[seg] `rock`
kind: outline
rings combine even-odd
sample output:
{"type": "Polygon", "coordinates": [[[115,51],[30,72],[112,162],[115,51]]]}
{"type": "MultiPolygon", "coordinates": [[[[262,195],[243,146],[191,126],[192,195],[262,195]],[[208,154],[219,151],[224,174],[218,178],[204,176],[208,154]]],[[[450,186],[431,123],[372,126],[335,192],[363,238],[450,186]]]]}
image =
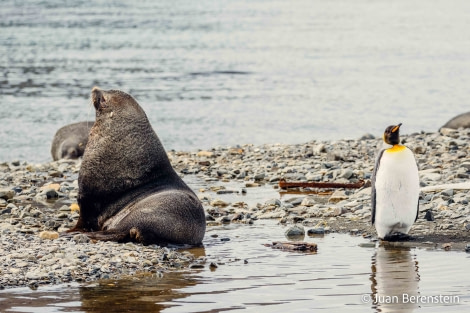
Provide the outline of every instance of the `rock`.
{"type": "Polygon", "coordinates": [[[278,199],[269,199],[271,200],[267,200],[264,205],[269,207],[270,206],[280,207],[282,204],[280,200],[278,199]]]}
{"type": "Polygon", "coordinates": [[[253,179],[255,180],[253,181],[262,181],[265,177],[265,173],[258,173],[260,174],[256,174],[253,179]]]}
{"type": "Polygon", "coordinates": [[[39,237],[42,239],[47,239],[51,240],[58,239],[59,237],[59,233],[54,231],[43,231],[39,233],[39,237]]]}
{"type": "Polygon", "coordinates": [[[303,202],[304,198],[302,197],[294,197],[292,198],[284,200],[286,201],[284,202],[289,203],[293,205],[294,206],[300,205],[303,202]]]}
{"type": "Polygon", "coordinates": [[[308,172],[305,176],[307,181],[321,181],[321,180],[323,176],[321,174],[310,172],[308,172]]]}
{"type": "Polygon", "coordinates": [[[73,212],[79,212],[80,210],[78,203],[74,203],[70,205],[70,211],[73,212]]]}
{"type": "Polygon", "coordinates": [[[229,203],[219,199],[217,199],[210,202],[211,207],[212,206],[219,207],[226,207],[230,204],[229,203]]]}
{"type": "Polygon", "coordinates": [[[329,151],[327,154],[327,160],[332,161],[344,161],[344,156],[342,152],[338,150],[334,150],[336,151],[329,151]]]}
{"type": "Polygon", "coordinates": [[[343,169],[341,172],[339,176],[342,178],[348,179],[352,177],[353,173],[353,171],[352,170],[348,168],[349,169],[343,169]]]}
{"type": "Polygon", "coordinates": [[[440,247],[446,251],[447,251],[451,250],[452,246],[452,244],[450,243],[445,243],[440,247]]]}
{"type": "Polygon", "coordinates": [[[322,143],[317,145],[316,144],[313,148],[313,151],[314,155],[320,155],[321,153],[325,153],[326,151],[326,145],[322,143]]]}
{"type": "Polygon", "coordinates": [[[310,207],[315,205],[316,203],[315,199],[312,197],[308,196],[304,198],[300,204],[301,206],[305,206],[310,207]]]}
{"type": "Polygon", "coordinates": [[[1,191],[0,189],[0,198],[5,199],[3,200],[8,200],[12,199],[15,195],[15,191],[6,189],[2,189],[1,191]]]}
{"type": "Polygon", "coordinates": [[[313,228],[308,230],[307,233],[309,235],[324,235],[325,233],[325,229],[323,227],[319,227],[317,228],[313,228]]]}
{"type": "Polygon", "coordinates": [[[90,242],[90,241],[89,237],[84,234],[77,234],[75,235],[74,235],[72,239],[77,243],[86,243],[90,242]]]}
{"type": "Polygon", "coordinates": [[[40,188],[41,191],[45,190],[52,189],[56,191],[59,191],[60,187],[60,184],[53,183],[45,185],[40,188]]]}
{"type": "Polygon", "coordinates": [[[434,221],[435,219],[434,220],[434,215],[431,209],[428,209],[425,214],[425,217],[424,218],[428,221],[434,221]]]}
{"type": "Polygon", "coordinates": [[[415,154],[424,154],[426,151],[426,147],[424,146],[417,146],[413,148],[414,155],[415,154]]]}
{"type": "Polygon", "coordinates": [[[345,193],[343,190],[336,190],[330,197],[328,201],[328,202],[332,203],[336,203],[340,201],[345,200],[349,198],[345,193]]]}
{"type": "Polygon", "coordinates": [[[444,196],[452,197],[454,194],[454,190],[452,189],[446,189],[442,191],[441,190],[441,195],[446,195],[444,196]]]}
{"type": "Polygon", "coordinates": [[[285,233],[285,236],[289,238],[290,237],[301,237],[305,236],[305,231],[303,227],[304,226],[300,226],[296,225],[287,229],[285,233]]]}
{"type": "Polygon", "coordinates": [[[208,158],[214,157],[214,153],[209,151],[199,151],[196,155],[199,157],[210,157],[208,158]]]}
{"type": "Polygon", "coordinates": [[[59,196],[58,192],[55,189],[51,188],[47,188],[38,194],[38,197],[41,197],[47,199],[57,199],[59,196]]]}
{"type": "Polygon", "coordinates": [[[331,213],[332,216],[339,216],[345,214],[348,210],[344,207],[335,207],[331,213]]]}
{"type": "Polygon", "coordinates": [[[215,220],[218,222],[224,224],[229,224],[231,222],[231,218],[228,216],[223,216],[215,220]]]}
{"type": "Polygon", "coordinates": [[[45,273],[37,272],[27,272],[25,276],[26,279],[31,280],[39,280],[43,278],[49,276],[45,273]]]}
{"type": "Polygon", "coordinates": [[[437,173],[425,173],[421,174],[420,172],[420,179],[424,181],[439,181],[441,178],[441,174],[437,173]]]}

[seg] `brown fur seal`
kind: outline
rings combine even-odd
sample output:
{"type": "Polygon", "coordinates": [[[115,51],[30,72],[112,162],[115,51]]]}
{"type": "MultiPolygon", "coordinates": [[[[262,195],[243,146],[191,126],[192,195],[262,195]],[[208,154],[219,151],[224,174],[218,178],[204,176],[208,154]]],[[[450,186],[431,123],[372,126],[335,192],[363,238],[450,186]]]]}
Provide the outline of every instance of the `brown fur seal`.
{"type": "Polygon", "coordinates": [[[201,203],[194,193],[175,172],[159,139],[151,126],[145,113],[139,105],[130,95],[118,90],[103,91],[95,87],[92,91],[91,98],[96,111],[96,121],[91,130],[79,173],[78,181],[79,185],[78,202],[80,209],[80,216],[76,226],[69,232],[76,231],[85,232],[92,239],[116,241],[120,242],[133,241],[145,244],[201,244],[205,231],[205,214],[201,203]]]}
{"type": "Polygon", "coordinates": [[[82,156],[84,152],[86,145],[88,141],[88,137],[90,130],[93,125],[94,121],[85,121],[67,125],[62,127],[56,132],[52,142],[51,149],[51,154],[54,161],[61,159],[76,159],[82,156]]]}
{"type": "Polygon", "coordinates": [[[450,120],[444,125],[440,128],[446,128],[457,129],[462,127],[463,128],[470,128],[470,112],[466,112],[456,116],[450,120]]]}

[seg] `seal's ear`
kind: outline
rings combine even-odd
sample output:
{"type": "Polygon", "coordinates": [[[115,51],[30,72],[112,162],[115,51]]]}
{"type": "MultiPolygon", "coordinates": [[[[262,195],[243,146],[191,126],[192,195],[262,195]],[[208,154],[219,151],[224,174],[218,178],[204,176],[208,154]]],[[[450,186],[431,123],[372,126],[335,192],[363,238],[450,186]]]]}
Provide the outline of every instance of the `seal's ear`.
{"type": "Polygon", "coordinates": [[[98,110],[102,108],[104,106],[105,100],[103,93],[98,87],[94,87],[91,94],[92,102],[96,110],[98,110]]]}

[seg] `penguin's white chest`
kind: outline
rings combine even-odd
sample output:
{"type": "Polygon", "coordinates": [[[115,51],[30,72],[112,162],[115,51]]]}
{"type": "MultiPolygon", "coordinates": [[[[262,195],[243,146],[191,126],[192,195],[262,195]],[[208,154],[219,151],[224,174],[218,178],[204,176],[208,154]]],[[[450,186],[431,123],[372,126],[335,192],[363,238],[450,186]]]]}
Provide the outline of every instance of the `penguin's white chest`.
{"type": "Polygon", "coordinates": [[[414,222],[417,214],[419,194],[419,177],[418,170],[413,153],[408,148],[404,147],[400,150],[394,149],[385,150],[382,155],[376,175],[375,187],[376,197],[376,228],[380,238],[384,238],[385,235],[397,232],[407,233],[414,222]]]}

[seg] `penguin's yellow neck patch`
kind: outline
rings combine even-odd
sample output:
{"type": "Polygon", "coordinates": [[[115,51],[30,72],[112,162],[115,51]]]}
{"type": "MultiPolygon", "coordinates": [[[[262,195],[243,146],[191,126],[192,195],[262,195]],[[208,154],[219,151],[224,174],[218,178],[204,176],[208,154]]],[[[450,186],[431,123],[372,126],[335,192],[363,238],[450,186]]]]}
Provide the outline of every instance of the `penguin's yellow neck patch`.
{"type": "Polygon", "coordinates": [[[398,152],[403,151],[406,147],[403,145],[395,144],[397,145],[392,145],[394,146],[386,150],[388,152],[398,152]]]}

